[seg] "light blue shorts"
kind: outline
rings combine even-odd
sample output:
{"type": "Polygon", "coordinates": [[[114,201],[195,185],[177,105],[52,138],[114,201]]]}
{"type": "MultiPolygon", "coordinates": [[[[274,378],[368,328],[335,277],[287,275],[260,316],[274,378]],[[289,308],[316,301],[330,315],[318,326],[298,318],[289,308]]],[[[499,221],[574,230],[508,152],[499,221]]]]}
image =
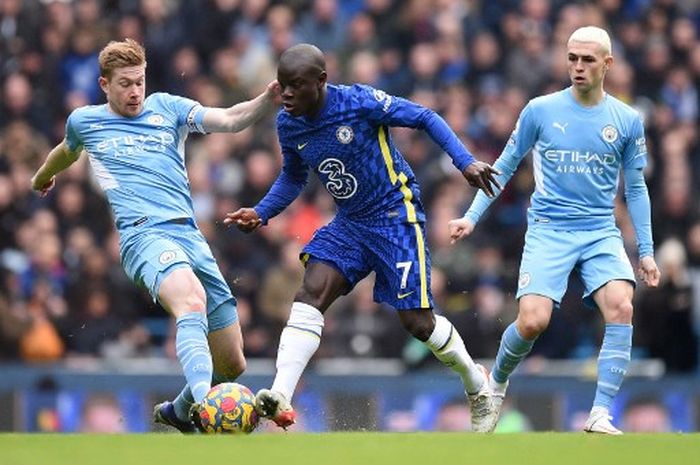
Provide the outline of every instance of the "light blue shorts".
{"type": "Polygon", "coordinates": [[[120,246],[123,266],[127,275],[138,285],[146,289],[156,302],[161,283],[173,270],[185,267],[191,268],[202,284],[206,293],[209,332],[231,326],[237,319],[236,302],[218,267],[208,244],[192,220],[184,224],[170,222],[141,228],[134,234],[122,239],[120,246]]]}
{"type": "Polygon", "coordinates": [[[624,248],[620,232],[615,226],[600,230],[568,231],[545,228],[535,225],[529,227],[525,239],[525,244],[519,274],[517,298],[532,294],[545,296],[553,300],[557,308],[566,292],[569,276],[573,270],[584,284],[583,303],[592,308],[598,308],[592,298],[592,294],[611,280],[626,280],[635,285],[635,277],[634,272],[624,248]]]}

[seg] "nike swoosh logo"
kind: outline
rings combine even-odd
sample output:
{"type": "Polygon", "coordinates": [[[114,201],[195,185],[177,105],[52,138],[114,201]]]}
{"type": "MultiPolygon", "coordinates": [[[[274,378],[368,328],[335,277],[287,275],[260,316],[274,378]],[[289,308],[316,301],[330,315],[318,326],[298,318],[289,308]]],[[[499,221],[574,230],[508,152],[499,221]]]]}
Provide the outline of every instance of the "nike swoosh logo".
{"type": "Polygon", "coordinates": [[[297,146],[297,149],[300,151],[304,149],[308,144],[308,142],[302,144],[298,144],[297,146]]]}
{"type": "Polygon", "coordinates": [[[400,300],[405,298],[409,296],[415,292],[416,291],[410,291],[412,292],[404,293],[399,293],[397,294],[397,298],[400,300]]]}

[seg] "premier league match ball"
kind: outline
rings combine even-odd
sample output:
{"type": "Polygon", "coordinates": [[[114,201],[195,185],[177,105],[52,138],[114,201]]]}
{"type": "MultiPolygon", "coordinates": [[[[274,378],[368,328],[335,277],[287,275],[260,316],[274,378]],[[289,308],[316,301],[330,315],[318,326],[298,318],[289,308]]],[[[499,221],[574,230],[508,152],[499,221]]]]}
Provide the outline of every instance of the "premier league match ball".
{"type": "Polygon", "coordinates": [[[258,426],[259,418],[254,406],[255,397],[249,388],[237,383],[222,383],[212,388],[202,402],[198,411],[201,427],[204,432],[210,434],[222,433],[227,434],[250,433],[258,426]]]}

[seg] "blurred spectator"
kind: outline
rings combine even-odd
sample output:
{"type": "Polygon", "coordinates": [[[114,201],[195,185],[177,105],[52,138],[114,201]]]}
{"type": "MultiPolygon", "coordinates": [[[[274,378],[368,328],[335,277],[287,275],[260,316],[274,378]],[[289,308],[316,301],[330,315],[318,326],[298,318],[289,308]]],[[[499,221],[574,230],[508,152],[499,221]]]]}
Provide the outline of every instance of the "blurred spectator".
{"type": "Polygon", "coordinates": [[[2,92],[2,104],[0,104],[0,128],[7,126],[13,121],[21,120],[30,125],[34,129],[49,137],[51,128],[49,115],[42,106],[39,100],[35,99],[31,83],[25,74],[14,72],[8,75],[4,80],[2,92]]]}
{"type": "Polygon", "coordinates": [[[80,432],[85,433],[125,433],[126,429],[121,408],[116,398],[110,394],[93,394],[86,398],[83,404],[81,413],[80,432]]]}
{"type": "Polygon", "coordinates": [[[693,310],[693,291],[687,266],[686,253],[682,242],[676,239],[670,239],[661,244],[656,254],[661,274],[661,282],[657,289],[645,289],[635,313],[635,335],[637,339],[636,347],[647,348],[649,356],[662,359],[665,363],[667,372],[674,373],[695,371],[698,364],[698,339],[695,329],[693,310]]]}
{"type": "Polygon", "coordinates": [[[659,433],[672,431],[670,413],[664,404],[655,398],[647,397],[632,399],[625,407],[622,418],[622,427],[626,432],[637,433],[659,433]]]}
{"type": "Polygon", "coordinates": [[[470,429],[471,417],[469,409],[465,399],[461,398],[456,398],[441,405],[435,419],[434,430],[446,432],[469,431],[470,429]]]}

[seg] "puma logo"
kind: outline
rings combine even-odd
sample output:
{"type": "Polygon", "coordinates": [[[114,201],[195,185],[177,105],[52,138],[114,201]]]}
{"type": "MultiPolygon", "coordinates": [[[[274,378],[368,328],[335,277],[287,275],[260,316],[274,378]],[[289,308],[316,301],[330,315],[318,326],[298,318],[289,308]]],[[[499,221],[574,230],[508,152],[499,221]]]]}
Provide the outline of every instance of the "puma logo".
{"type": "Polygon", "coordinates": [[[553,122],[552,125],[552,126],[561,130],[563,134],[566,134],[566,128],[568,125],[568,123],[564,123],[563,125],[557,122],[553,122]]]}

